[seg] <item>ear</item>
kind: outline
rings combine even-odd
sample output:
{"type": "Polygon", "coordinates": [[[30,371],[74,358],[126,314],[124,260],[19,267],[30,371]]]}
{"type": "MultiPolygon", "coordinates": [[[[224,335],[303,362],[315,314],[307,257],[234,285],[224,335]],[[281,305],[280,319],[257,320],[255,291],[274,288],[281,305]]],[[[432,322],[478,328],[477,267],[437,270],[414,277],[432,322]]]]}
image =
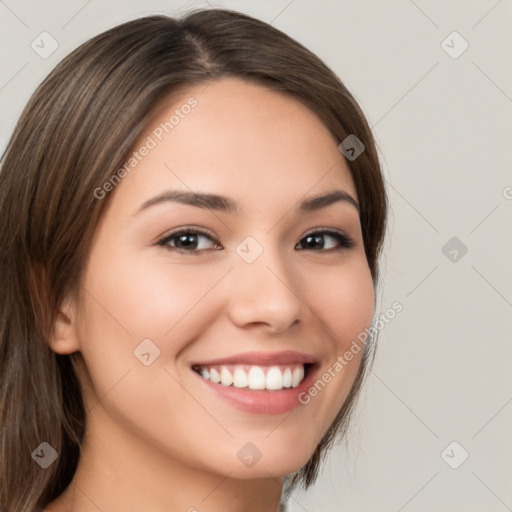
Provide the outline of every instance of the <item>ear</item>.
{"type": "Polygon", "coordinates": [[[61,304],[54,323],[52,333],[49,340],[50,349],[59,354],[70,354],[80,350],[80,346],[77,325],[77,319],[75,303],[70,297],[66,297],[61,304]]]}

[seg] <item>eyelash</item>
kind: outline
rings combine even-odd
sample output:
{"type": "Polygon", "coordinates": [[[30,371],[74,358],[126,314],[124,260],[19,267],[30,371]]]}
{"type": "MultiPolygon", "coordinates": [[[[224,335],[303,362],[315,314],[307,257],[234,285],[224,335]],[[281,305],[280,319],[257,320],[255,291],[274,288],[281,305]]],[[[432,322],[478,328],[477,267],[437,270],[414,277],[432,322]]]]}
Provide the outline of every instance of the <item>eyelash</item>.
{"type": "MultiPolygon", "coordinates": [[[[169,250],[184,254],[197,255],[206,250],[220,250],[218,249],[197,249],[187,250],[170,246],[168,243],[172,240],[186,234],[191,234],[204,236],[208,238],[216,244],[220,245],[218,241],[207,232],[194,228],[182,228],[172,233],[171,233],[158,241],[156,245],[163,246],[169,250]]],[[[340,246],[340,247],[333,249],[323,249],[317,250],[309,249],[315,252],[329,252],[340,251],[352,248],[356,245],[355,241],[345,234],[339,231],[328,228],[317,228],[316,230],[305,234],[299,242],[310,236],[322,234],[322,235],[326,234],[336,239],[340,246]]],[[[309,250],[307,249],[299,249],[302,250],[309,250]]]]}

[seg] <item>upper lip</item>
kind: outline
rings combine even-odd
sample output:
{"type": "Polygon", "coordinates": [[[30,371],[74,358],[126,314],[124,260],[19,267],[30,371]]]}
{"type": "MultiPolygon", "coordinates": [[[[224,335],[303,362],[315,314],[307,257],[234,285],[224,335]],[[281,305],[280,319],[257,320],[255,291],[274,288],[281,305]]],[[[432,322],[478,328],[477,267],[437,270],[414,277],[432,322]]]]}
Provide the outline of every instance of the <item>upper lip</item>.
{"type": "Polygon", "coordinates": [[[308,354],[287,350],[289,351],[271,352],[249,352],[237,354],[212,360],[195,362],[191,366],[209,366],[227,364],[240,364],[261,366],[297,364],[315,364],[318,360],[313,356],[308,354]]]}

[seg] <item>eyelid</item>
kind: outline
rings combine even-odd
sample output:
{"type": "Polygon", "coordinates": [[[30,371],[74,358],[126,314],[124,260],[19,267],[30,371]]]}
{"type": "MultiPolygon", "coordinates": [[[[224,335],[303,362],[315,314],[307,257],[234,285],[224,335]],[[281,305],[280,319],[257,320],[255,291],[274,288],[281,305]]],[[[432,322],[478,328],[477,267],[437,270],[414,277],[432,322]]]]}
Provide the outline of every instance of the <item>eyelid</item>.
{"type": "Polygon", "coordinates": [[[314,234],[320,232],[325,232],[344,235],[348,237],[345,232],[339,229],[333,228],[331,227],[321,226],[312,229],[308,231],[303,235],[301,239],[312,234],[314,234]]]}
{"type": "Polygon", "coordinates": [[[219,243],[218,239],[211,231],[206,228],[201,228],[193,226],[183,226],[170,231],[159,237],[158,238],[158,243],[170,237],[176,236],[182,233],[191,233],[208,236],[217,243],[219,243]]]}

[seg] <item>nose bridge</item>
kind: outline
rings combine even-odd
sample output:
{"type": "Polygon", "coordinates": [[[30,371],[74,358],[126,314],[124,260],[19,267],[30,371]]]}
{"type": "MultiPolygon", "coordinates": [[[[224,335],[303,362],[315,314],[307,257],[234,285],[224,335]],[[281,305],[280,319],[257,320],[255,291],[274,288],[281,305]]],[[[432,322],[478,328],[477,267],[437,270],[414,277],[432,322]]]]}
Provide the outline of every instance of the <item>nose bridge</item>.
{"type": "Polygon", "coordinates": [[[283,330],[295,323],[301,316],[304,305],[300,298],[296,281],[292,275],[290,266],[286,264],[285,257],[276,245],[270,245],[270,241],[264,245],[252,237],[248,237],[237,246],[236,251],[235,267],[231,273],[232,289],[229,313],[233,322],[240,326],[251,323],[264,323],[272,326],[274,331],[283,330]]]}

